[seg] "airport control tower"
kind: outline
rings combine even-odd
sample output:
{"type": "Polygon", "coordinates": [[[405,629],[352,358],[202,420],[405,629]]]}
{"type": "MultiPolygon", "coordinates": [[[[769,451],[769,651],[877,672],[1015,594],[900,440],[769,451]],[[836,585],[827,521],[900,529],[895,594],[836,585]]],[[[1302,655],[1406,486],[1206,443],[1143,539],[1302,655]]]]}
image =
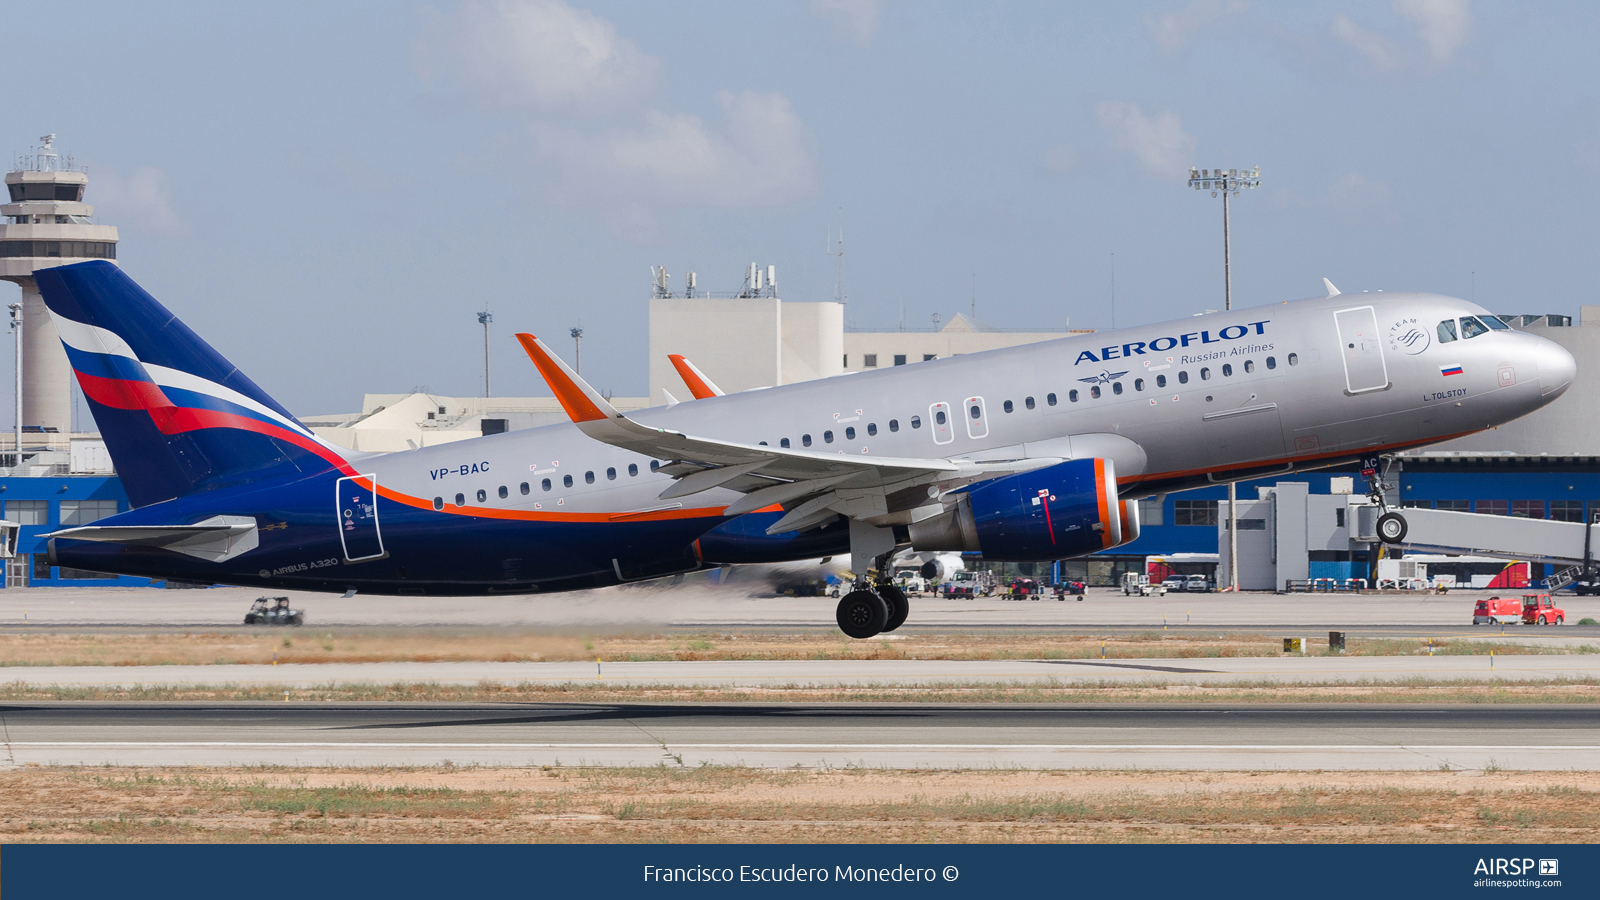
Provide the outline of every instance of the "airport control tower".
{"type": "Polygon", "coordinates": [[[40,138],[40,145],[4,177],[10,201],[0,206],[0,280],[15,282],[22,288],[23,319],[22,423],[28,431],[72,432],[71,367],[32,275],[35,270],[93,259],[116,260],[117,227],[92,224],[93,208],[82,201],[89,177],[68,158],[61,159],[53,147],[54,133],[40,138]]]}

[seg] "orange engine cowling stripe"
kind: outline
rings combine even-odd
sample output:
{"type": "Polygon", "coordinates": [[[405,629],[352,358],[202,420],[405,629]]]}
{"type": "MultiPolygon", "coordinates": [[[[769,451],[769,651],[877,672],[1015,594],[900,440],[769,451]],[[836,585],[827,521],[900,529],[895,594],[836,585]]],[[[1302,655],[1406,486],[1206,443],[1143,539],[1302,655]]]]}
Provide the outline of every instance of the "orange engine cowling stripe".
{"type": "Polygon", "coordinates": [[[1105,464],[1103,459],[1095,458],[1094,463],[1095,483],[1099,517],[1102,524],[1101,534],[1103,547],[1108,548],[1114,546],[1114,540],[1111,529],[1110,510],[1110,504],[1105,482],[1105,464]]]}

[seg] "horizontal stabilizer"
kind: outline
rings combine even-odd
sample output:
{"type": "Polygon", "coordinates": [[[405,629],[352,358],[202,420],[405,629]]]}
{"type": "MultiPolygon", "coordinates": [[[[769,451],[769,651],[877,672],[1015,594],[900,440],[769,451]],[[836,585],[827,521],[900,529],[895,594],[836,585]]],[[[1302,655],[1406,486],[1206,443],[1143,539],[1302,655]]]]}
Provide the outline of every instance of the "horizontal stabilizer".
{"type": "Polygon", "coordinates": [[[250,517],[216,516],[191,525],[118,526],[84,526],[65,529],[40,536],[51,539],[78,540],[165,549],[212,562],[223,562],[255,549],[260,542],[256,520],[250,517]]]}

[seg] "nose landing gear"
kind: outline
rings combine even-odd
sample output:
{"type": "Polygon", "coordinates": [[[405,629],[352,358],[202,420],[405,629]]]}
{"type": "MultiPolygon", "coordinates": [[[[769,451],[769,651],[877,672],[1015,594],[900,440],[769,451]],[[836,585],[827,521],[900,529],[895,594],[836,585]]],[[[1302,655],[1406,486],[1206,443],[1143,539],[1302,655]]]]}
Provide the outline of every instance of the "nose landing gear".
{"type": "Polygon", "coordinates": [[[877,578],[863,578],[856,581],[853,589],[842,597],[836,609],[836,622],[847,636],[858,639],[870,638],[881,633],[892,632],[905,622],[909,614],[909,602],[903,591],[881,574],[887,567],[889,556],[885,555],[876,561],[877,578]]]}

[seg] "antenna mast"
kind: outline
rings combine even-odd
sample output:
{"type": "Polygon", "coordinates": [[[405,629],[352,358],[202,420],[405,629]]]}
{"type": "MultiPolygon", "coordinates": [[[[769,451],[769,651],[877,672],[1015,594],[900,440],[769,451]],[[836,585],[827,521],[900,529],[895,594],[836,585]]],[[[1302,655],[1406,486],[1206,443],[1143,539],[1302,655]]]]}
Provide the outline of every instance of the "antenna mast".
{"type": "Polygon", "coordinates": [[[842,304],[846,303],[846,298],[843,287],[843,273],[844,247],[842,221],[842,206],[841,209],[841,225],[837,243],[837,249],[832,249],[835,247],[830,228],[826,253],[837,258],[836,293],[835,302],[842,304]]]}

